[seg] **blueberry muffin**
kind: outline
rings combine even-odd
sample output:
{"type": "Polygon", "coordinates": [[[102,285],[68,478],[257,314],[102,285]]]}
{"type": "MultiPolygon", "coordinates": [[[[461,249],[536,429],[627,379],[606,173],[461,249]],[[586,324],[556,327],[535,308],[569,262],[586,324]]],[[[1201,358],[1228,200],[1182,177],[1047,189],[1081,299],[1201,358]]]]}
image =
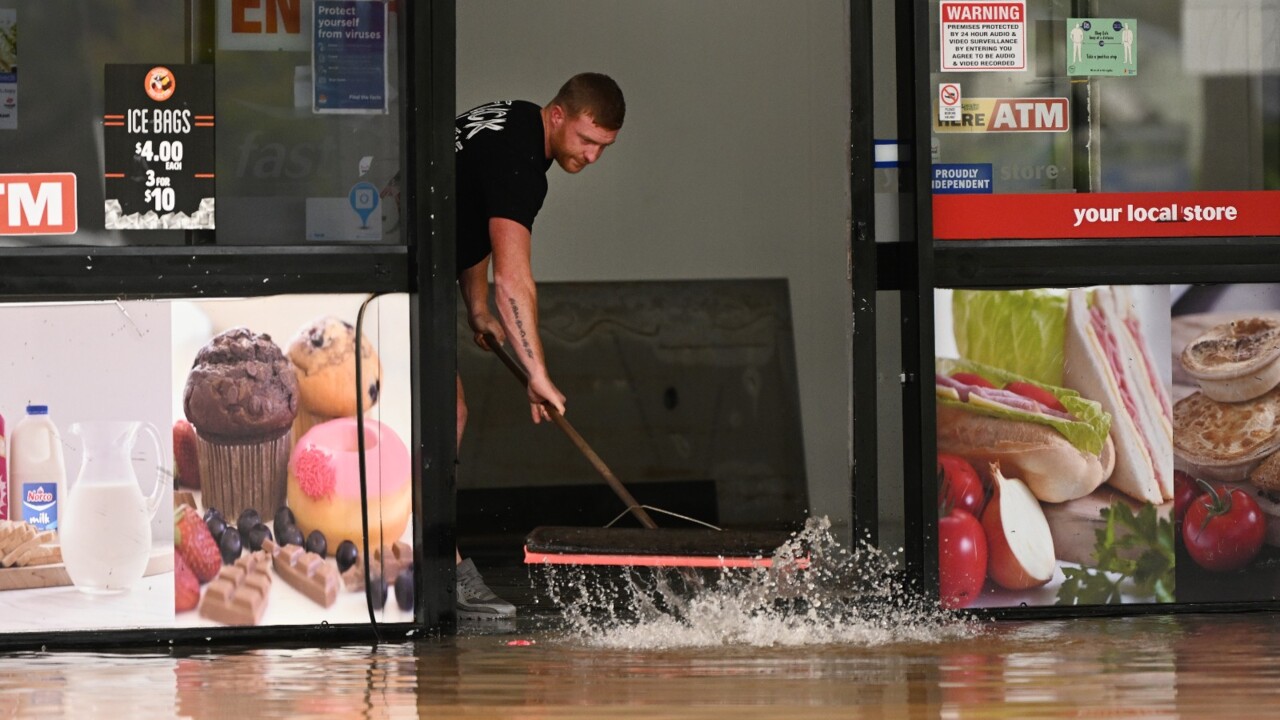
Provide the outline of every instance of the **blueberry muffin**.
{"type": "Polygon", "coordinates": [[[294,425],[294,438],[298,438],[313,426],[331,419],[356,416],[358,400],[366,412],[377,403],[381,388],[381,365],[378,355],[366,336],[361,340],[361,387],[357,389],[356,378],[355,327],[351,324],[330,315],[316,319],[300,329],[288,346],[288,356],[296,371],[300,391],[298,416],[294,425]]]}

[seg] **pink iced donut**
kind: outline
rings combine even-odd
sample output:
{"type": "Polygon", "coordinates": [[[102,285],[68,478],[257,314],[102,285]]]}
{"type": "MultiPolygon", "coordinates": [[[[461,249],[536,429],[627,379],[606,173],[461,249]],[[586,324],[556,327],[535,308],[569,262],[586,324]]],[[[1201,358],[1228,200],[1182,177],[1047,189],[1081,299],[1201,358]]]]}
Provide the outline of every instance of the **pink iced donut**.
{"type": "MultiPolygon", "coordinates": [[[[331,552],[345,539],[362,548],[362,537],[358,440],[356,417],[346,417],[328,421],[310,428],[297,442],[290,457],[287,490],[287,502],[304,537],[316,528],[325,535],[331,552]]],[[[389,546],[400,539],[408,525],[411,508],[410,455],[404,443],[390,427],[370,419],[364,419],[366,480],[369,494],[368,507],[370,547],[389,546]]]]}

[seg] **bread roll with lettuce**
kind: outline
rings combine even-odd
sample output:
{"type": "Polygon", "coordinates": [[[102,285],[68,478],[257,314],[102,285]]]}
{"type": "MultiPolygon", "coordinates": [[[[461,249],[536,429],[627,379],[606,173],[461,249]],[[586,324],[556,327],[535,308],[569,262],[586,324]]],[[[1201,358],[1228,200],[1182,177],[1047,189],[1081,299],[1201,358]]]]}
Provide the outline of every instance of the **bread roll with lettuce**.
{"type": "Polygon", "coordinates": [[[1109,437],[1111,418],[1097,403],[1083,398],[1075,391],[1036,382],[1005,370],[965,360],[938,359],[935,370],[938,452],[960,455],[981,469],[996,461],[1005,475],[1023,480],[1038,499],[1047,502],[1063,502],[1086,496],[1107,480],[1114,466],[1115,452],[1109,437]],[[1018,387],[1025,395],[1009,389],[1018,387]]]}

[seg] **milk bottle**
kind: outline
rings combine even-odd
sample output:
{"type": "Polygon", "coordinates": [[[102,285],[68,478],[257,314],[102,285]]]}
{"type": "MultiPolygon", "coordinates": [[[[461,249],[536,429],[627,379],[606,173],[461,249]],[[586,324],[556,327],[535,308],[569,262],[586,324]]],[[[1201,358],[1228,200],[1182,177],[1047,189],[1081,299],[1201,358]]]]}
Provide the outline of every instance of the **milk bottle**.
{"type": "Polygon", "coordinates": [[[43,405],[27,405],[25,416],[14,429],[10,443],[9,492],[9,519],[27,522],[39,530],[59,530],[60,504],[65,496],[64,489],[66,475],[60,436],[56,426],[48,415],[48,407],[43,405]]]}

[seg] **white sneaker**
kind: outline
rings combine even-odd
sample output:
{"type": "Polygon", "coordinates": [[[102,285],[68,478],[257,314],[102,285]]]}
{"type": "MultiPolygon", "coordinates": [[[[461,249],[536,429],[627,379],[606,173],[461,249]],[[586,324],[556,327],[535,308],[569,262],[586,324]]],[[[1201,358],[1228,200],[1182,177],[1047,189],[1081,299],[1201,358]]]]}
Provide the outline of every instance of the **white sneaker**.
{"type": "Polygon", "coordinates": [[[456,603],[458,620],[494,620],[515,618],[516,612],[515,606],[497,596],[486,584],[470,558],[457,565],[457,590],[456,603]]]}

